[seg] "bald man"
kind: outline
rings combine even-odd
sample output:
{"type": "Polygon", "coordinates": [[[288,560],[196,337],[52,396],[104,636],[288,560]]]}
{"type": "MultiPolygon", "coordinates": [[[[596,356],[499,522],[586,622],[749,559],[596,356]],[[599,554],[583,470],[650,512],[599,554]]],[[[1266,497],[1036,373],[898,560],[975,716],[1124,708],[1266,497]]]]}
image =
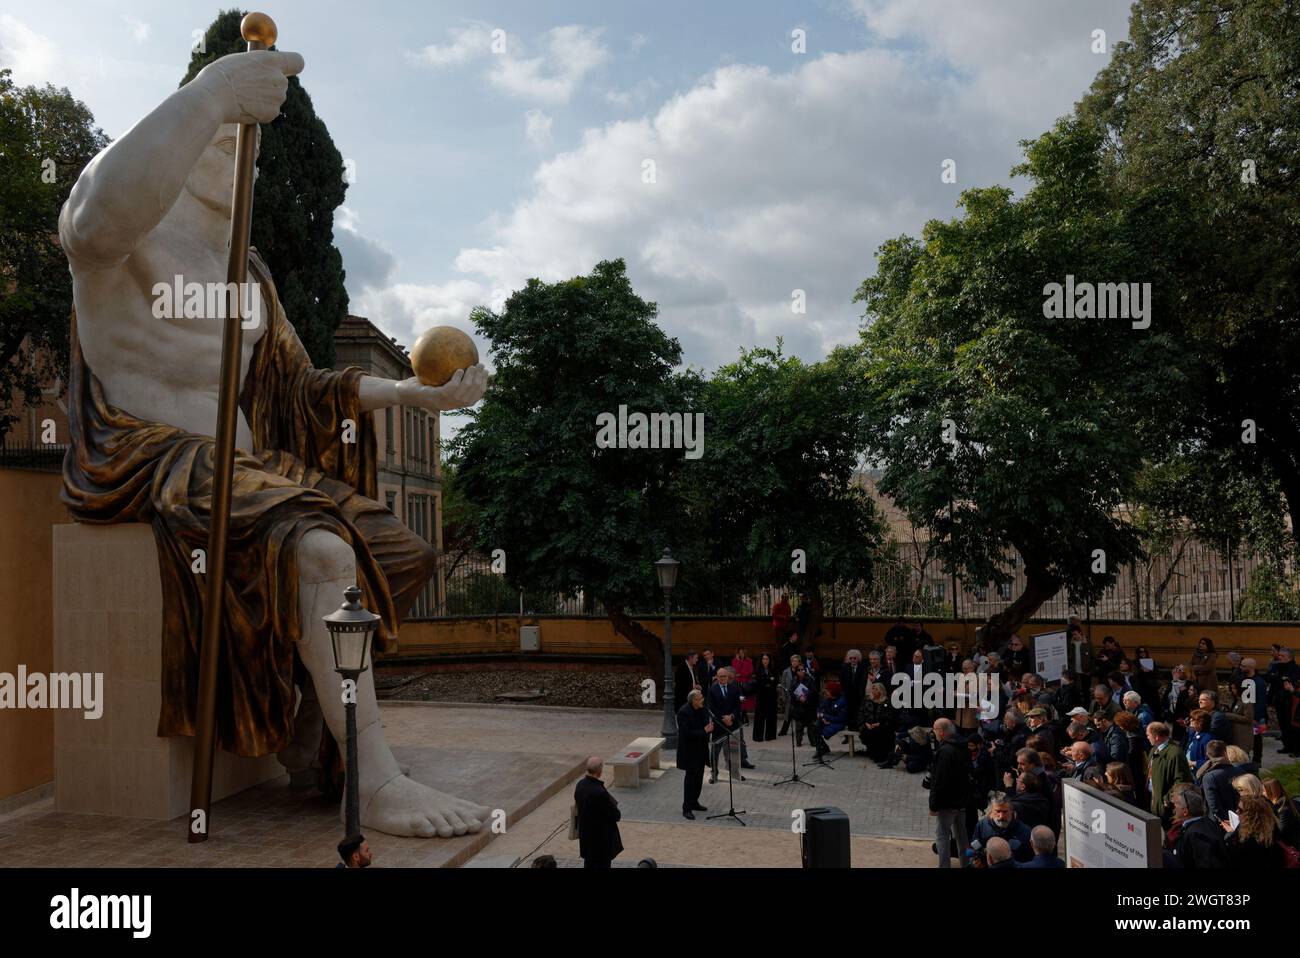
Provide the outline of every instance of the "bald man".
{"type": "Polygon", "coordinates": [[[602,780],[603,762],[597,755],[587,759],[586,773],[576,786],[574,796],[577,812],[580,852],[585,868],[610,869],[612,861],[623,849],[617,823],[621,818],[617,801],[609,793],[602,780]]]}

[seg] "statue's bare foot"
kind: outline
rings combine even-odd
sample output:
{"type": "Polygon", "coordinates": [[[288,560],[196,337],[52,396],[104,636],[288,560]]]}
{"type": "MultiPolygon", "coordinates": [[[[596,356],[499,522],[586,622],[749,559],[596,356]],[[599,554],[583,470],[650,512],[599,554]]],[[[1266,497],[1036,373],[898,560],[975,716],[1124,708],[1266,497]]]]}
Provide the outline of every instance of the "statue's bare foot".
{"type": "Polygon", "coordinates": [[[490,809],[427,787],[403,775],[398,775],[379,788],[368,801],[365,795],[361,795],[362,825],[392,835],[407,837],[451,837],[479,831],[491,814],[490,809]]]}

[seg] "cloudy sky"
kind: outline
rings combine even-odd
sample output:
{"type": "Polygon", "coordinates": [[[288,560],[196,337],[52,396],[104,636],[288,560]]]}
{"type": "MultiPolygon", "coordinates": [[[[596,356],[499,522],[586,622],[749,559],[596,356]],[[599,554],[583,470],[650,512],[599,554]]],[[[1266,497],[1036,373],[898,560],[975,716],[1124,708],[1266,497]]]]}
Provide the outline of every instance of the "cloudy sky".
{"type": "MultiPolygon", "coordinates": [[[[274,0],[265,7],[279,25],[282,49],[299,50],[307,61],[302,80],[356,178],[335,221],[354,312],[367,316],[406,345],[430,324],[460,324],[476,304],[497,306],[530,276],[553,281],[589,271],[599,259],[624,257],[637,292],[659,303],[660,324],[683,343],[686,362],[709,371],[744,348],[784,339],[787,351],[811,360],[856,337],[858,310],[850,300],[882,241],[953,213],[960,188],[1010,182],[1021,139],[1037,135],[1070,109],[1110,54],[1093,52],[1098,29],[1109,47],[1127,35],[1128,0],[664,0],[649,4],[593,2],[335,2],[274,0]],[[941,182],[942,164],[955,160],[957,184],[941,182]],[[806,291],[806,314],[791,309],[795,289],[806,291]]],[[[220,8],[187,0],[0,2],[0,60],[20,83],[53,82],[84,100],[108,135],[118,137],[175,88],[187,65],[190,46],[220,8]]]]}

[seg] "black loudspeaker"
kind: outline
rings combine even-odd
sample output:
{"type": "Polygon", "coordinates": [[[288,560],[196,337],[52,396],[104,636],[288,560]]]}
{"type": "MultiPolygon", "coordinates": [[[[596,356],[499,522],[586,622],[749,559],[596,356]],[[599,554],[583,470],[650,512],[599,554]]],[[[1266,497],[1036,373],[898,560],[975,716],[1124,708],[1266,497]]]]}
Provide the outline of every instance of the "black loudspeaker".
{"type": "Polygon", "coordinates": [[[836,807],[805,808],[805,830],[801,838],[802,868],[850,868],[850,844],[849,819],[843,811],[836,807]]]}
{"type": "Polygon", "coordinates": [[[927,671],[942,671],[946,664],[946,650],[942,647],[937,647],[923,648],[923,659],[927,671]]]}

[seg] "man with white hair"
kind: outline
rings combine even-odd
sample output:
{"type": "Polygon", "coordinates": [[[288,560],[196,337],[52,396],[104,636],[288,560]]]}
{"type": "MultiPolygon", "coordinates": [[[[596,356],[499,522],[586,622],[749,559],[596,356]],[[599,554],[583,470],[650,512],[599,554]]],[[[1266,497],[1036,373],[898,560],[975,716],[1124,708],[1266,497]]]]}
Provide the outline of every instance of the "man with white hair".
{"type": "Polygon", "coordinates": [[[706,807],[699,803],[703,780],[704,769],[708,761],[709,736],[715,730],[704,707],[704,694],[698,689],[692,689],[688,695],[688,701],[677,711],[678,743],[676,754],[676,766],[685,772],[684,778],[682,811],[685,818],[694,820],[694,811],[707,811],[706,807]]]}
{"type": "Polygon", "coordinates": [[[739,735],[742,768],[755,768],[748,760],[747,751],[741,727],[741,704],[739,689],[732,681],[732,672],[728,667],[718,669],[717,680],[708,691],[707,706],[714,726],[710,754],[710,784],[716,783],[718,774],[718,753],[724,747],[730,747],[728,741],[730,733],[739,735]]]}
{"type": "Polygon", "coordinates": [[[1155,717],[1150,707],[1142,702],[1141,696],[1138,692],[1130,690],[1124,693],[1122,701],[1125,710],[1134,714],[1138,719],[1142,732],[1145,733],[1146,727],[1155,717]]]}
{"type": "Polygon", "coordinates": [[[856,734],[860,726],[860,715],[865,697],[868,677],[868,672],[862,663],[861,652],[857,649],[850,649],[840,670],[840,683],[845,702],[845,731],[856,734]]]}

